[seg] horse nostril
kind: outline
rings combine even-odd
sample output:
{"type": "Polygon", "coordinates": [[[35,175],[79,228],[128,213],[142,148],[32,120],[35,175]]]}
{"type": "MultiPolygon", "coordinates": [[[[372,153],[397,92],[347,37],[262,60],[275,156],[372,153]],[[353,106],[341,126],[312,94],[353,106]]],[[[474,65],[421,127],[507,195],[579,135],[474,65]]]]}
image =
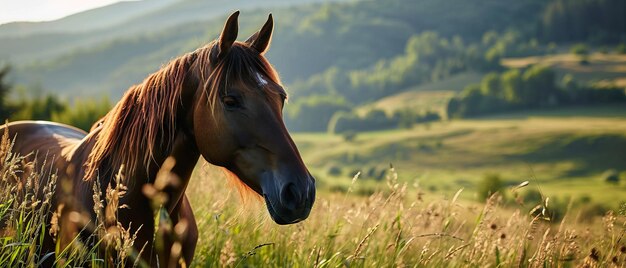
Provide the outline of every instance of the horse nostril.
{"type": "Polygon", "coordinates": [[[302,195],[294,183],[287,183],[283,188],[280,195],[281,197],[281,203],[290,210],[294,210],[302,206],[302,195]]]}

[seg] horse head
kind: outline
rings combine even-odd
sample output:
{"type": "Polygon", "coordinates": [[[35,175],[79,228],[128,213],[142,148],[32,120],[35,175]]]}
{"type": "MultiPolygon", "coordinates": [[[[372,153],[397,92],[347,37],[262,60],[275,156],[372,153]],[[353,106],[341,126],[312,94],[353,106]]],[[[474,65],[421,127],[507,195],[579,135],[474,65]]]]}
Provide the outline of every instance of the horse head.
{"type": "Polygon", "coordinates": [[[202,156],[210,163],[223,167],[238,177],[242,183],[264,198],[269,213],[274,221],[279,224],[289,224],[298,222],[307,218],[315,199],[315,180],[303,162],[296,146],[285,127],[282,116],[282,111],[287,95],[276,72],[264,56],[270,45],[273,28],[273,20],[271,14],[261,29],[243,42],[236,41],[238,33],[238,10],[228,18],[219,39],[194,53],[198,54],[190,69],[196,88],[190,121],[197,146],[202,156]]]}

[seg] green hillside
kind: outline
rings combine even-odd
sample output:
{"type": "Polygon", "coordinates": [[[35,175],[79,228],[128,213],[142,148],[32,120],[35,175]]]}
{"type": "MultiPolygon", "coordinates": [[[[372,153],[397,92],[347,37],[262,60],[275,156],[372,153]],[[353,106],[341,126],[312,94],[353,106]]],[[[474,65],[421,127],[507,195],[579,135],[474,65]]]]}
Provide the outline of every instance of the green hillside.
{"type": "Polygon", "coordinates": [[[359,113],[366,113],[368,110],[375,109],[383,110],[389,114],[393,114],[394,112],[408,109],[420,112],[433,111],[444,113],[449,99],[470,84],[479,83],[483,74],[470,72],[456,75],[444,80],[413,87],[405,90],[400,93],[385,97],[358,108],[359,113]]]}
{"type": "Polygon", "coordinates": [[[242,22],[243,34],[256,28],[267,12],[272,11],[276,18],[276,32],[270,58],[287,82],[307,78],[334,66],[345,70],[364,69],[382,59],[390,58],[402,53],[410,36],[425,31],[436,31],[445,37],[457,35],[469,40],[478,40],[487,30],[503,30],[507,26],[522,24],[525,19],[543,6],[541,1],[503,1],[483,0],[480,9],[459,0],[413,2],[408,0],[372,1],[303,5],[284,7],[286,1],[272,1],[259,10],[249,10],[259,6],[254,2],[234,2],[220,3],[188,0],[176,2],[170,6],[133,18],[115,26],[83,33],[47,33],[18,38],[0,38],[0,59],[5,59],[19,67],[16,78],[18,83],[27,84],[39,83],[56,92],[83,92],[87,94],[94,92],[106,92],[115,98],[131,84],[136,83],[167,60],[213,38],[222,24],[224,15],[229,11],[237,8],[243,10],[242,22]],[[112,70],[122,68],[136,71],[127,77],[112,76],[112,70]],[[84,81],[75,81],[75,77],[84,77],[84,81]],[[134,50],[127,50],[129,45],[139,48],[134,50]]]}
{"type": "MultiPolygon", "coordinates": [[[[275,0],[259,2],[242,0],[232,1],[167,0],[143,1],[122,2],[72,15],[55,21],[33,23],[19,22],[0,25],[0,60],[6,60],[19,65],[34,61],[57,61],[59,57],[77,50],[88,50],[103,43],[117,42],[128,39],[136,40],[137,36],[148,37],[179,29],[183,26],[188,28],[193,22],[202,21],[209,21],[237,9],[246,10],[253,10],[258,8],[271,9],[283,6],[295,6],[318,2],[326,2],[326,0],[310,0],[294,2],[283,0],[275,0]]],[[[196,34],[200,36],[206,32],[200,30],[196,34]]]]}
{"type": "Polygon", "coordinates": [[[502,60],[503,65],[510,68],[525,68],[532,65],[538,65],[547,66],[556,71],[561,75],[570,74],[577,80],[589,82],[596,82],[608,85],[614,85],[624,87],[626,86],[626,79],[624,74],[626,73],[626,55],[599,53],[593,53],[586,58],[586,63],[582,65],[580,56],[572,54],[561,54],[541,56],[535,56],[515,58],[507,58],[502,60]]]}
{"type": "Polygon", "coordinates": [[[358,171],[363,172],[361,177],[367,187],[384,187],[374,182],[385,178],[380,175],[392,163],[401,176],[411,183],[418,181],[421,186],[436,191],[453,192],[462,186],[472,192],[483,176],[492,173],[499,174],[508,184],[515,185],[523,181],[530,180],[534,187],[539,186],[550,196],[573,196],[588,195],[599,201],[622,200],[626,187],[615,188],[604,182],[601,175],[606,171],[614,169],[618,172],[626,171],[626,164],[623,155],[626,150],[626,105],[612,105],[592,108],[576,108],[518,113],[477,119],[437,123],[405,130],[359,133],[353,142],[346,142],[340,135],[316,134],[297,134],[295,139],[307,163],[322,180],[321,185],[333,190],[349,184],[352,177],[358,171]],[[613,187],[610,192],[600,191],[613,187]]]}

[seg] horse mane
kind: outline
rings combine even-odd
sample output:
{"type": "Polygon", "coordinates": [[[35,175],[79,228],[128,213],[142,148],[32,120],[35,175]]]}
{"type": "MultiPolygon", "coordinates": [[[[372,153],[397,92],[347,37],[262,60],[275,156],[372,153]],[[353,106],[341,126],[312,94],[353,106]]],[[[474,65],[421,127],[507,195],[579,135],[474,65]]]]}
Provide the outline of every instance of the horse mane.
{"type": "Polygon", "coordinates": [[[141,163],[148,165],[153,157],[157,146],[165,146],[171,149],[176,125],[175,117],[183,88],[183,82],[193,58],[192,54],[187,54],[173,60],[164,67],[149,76],[140,84],[132,86],[123,96],[121,100],[108,112],[104,119],[100,119],[101,129],[86,163],[85,180],[93,179],[98,171],[101,175],[110,172],[118,172],[110,168],[118,169],[125,167],[123,173],[129,176],[134,175],[136,166],[141,163]],[[109,159],[108,168],[103,168],[105,159],[109,159]],[[159,133],[166,133],[171,135],[159,135],[159,133]]]}
{"type": "MultiPolygon", "coordinates": [[[[171,151],[175,136],[177,115],[181,102],[184,81],[187,75],[193,71],[200,86],[207,90],[209,105],[214,112],[218,98],[231,86],[239,80],[248,85],[258,82],[255,75],[260,72],[279,87],[262,86],[265,96],[280,95],[286,96],[276,71],[264,57],[244,43],[238,41],[231,47],[231,51],[219,60],[214,60],[216,42],[214,41],[204,47],[175,59],[156,72],[150,75],[140,84],[132,86],[106,116],[98,122],[100,130],[87,160],[84,180],[89,180],[99,175],[113,175],[121,168],[127,181],[135,179],[136,169],[143,166],[147,171],[151,163],[157,164],[154,157],[157,151],[167,154],[171,151]],[[191,70],[195,66],[199,70],[191,70]]],[[[250,188],[238,178],[234,181],[239,189],[250,188]]]]}

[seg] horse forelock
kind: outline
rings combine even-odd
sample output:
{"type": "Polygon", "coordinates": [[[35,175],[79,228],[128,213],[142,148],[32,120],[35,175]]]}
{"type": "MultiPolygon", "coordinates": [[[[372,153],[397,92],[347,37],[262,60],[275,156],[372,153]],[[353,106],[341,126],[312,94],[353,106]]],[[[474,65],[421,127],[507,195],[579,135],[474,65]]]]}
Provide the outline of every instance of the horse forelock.
{"type": "Polygon", "coordinates": [[[216,108],[216,104],[220,96],[228,93],[228,89],[237,84],[250,85],[240,89],[247,90],[258,90],[266,96],[282,95],[286,98],[286,93],[283,88],[282,83],[276,71],[266,58],[244,42],[237,42],[230,48],[229,52],[219,59],[216,58],[217,42],[211,42],[198,56],[199,59],[211,59],[216,64],[208,64],[202,65],[200,70],[202,81],[206,81],[204,87],[208,94],[208,104],[212,112],[216,108]],[[268,86],[268,80],[275,86],[268,86]]]}

